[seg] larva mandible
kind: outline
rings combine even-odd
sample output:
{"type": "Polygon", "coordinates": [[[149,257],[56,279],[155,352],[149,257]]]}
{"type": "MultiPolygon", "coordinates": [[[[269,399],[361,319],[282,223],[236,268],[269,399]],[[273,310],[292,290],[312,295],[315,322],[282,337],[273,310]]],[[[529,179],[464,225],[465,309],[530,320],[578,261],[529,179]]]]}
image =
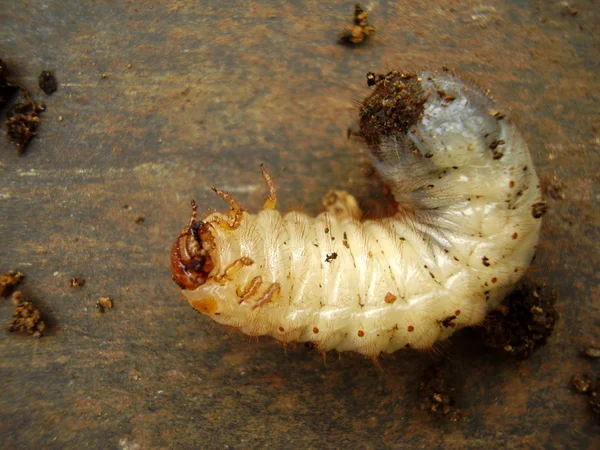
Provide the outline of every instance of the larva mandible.
{"type": "Polygon", "coordinates": [[[534,254],[545,206],[528,148],[514,124],[494,108],[491,99],[478,87],[448,73],[404,73],[394,71],[384,75],[367,74],[372,93],[361,103],[359,114],[360,132],[370,149],[373,164],[394,195],[399,207],[394,217],[360,221],[361,212],[355,198],[345,192],[332,191],[325,200],[326,211],[314,218],[295,211],[282,216],[275,208],[276,194],[271,177],[263,170],[270,192],[262,211],[255,215],[245,212],[229,194],[214,189],[231,207],[228,214],[215,213],[197,221],[195,203],[191,222],[179,234],[171,252],[173,279],[180,285],[187,300],[198,311],[250,335],[270,335],[283,342],[312,342],[321,350],[355,351],[370,356],[406,347],[427,348],[461,328],[481,323],[487,313],[495,309],[526,271],[534,254]]]}

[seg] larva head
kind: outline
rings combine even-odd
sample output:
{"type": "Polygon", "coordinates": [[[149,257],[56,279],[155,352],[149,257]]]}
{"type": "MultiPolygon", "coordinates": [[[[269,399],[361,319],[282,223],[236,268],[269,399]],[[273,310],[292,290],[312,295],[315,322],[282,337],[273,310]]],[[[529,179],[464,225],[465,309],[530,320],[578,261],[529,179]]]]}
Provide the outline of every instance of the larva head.
{"type": "Polygon", "coordinates": [[[205,283],[207,278],[213,267],[212,259],[209,252],[213,249],[214,239],[209,230],[209,226],[203,222],[196,220],[196,212],[197,208],[195,202],[191,202],[194,210],[191,222],[186,226],[178,236],[171,250],[171,267],[173,280],[183,289],[193,290],[205,283]]]}

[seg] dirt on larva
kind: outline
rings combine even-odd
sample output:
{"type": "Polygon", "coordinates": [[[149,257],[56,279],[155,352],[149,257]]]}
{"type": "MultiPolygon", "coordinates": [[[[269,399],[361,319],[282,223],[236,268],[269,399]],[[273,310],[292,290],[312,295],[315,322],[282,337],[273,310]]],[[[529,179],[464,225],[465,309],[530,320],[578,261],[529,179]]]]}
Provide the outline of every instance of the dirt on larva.
{"type": "Polygon", "coordinates": [[[474,329],[479,338],[489,347],[502,350],[519,360],[527,359],[541,347],[545,345],[552,333],[559,318],[559,314],[554,307],[555,295],[551,293],[541,292],[549,290],[523,281],[516,290],[507,297],[497,311],[493,311],[486,317],[483,327],[474,329]]]}
{"type": "Polygon", "coordinates": [[[364,99],[360,106],[359,113],[360,134],[377,157],[376,149],[380,144],[382,139],[395,133],[405,133],[423,117],[426,96],[416,74],[391,71],[386,74],[376,74],[371,72],[367,73],[367,84],[374,87],[372,93],[364,99]]]}

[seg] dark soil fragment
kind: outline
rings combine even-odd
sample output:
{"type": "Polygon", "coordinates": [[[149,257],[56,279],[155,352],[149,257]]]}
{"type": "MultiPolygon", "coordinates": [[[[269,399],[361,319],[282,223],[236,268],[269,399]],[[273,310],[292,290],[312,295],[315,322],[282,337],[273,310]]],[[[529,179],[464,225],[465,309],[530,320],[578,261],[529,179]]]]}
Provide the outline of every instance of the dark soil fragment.
{"type": "Polygon", "coordinates": [[[73,287],[81,287],[85,285],[86,281],[86,279],[82,277],[73,277],[69,279],[70,286],[73,287]]]}
{"type": "Polygon", "coordinates": [[[571,380],[571,384],[577,392],[588,395],[590,407],[599,420],[600,418],[600,377],[596,377],[588,374],[575,374],[571,380]]]}
{"type": "Polygon", "coordinates": [[[445,377],[442,365],[435,364],[426,369],[423,379],[418,386],[419,394],[421,398],[421,402],[420,406],[422,410],[428,410],[430,413],[443,416],[449,420],[456,421],[460,419],[461,415],[460,411],[455,405],[454,388],[450,387],[445,377]]]}
{"type": "Polygon", "coordinates": [[[340,33],[339,42],[343,44],[358,44],[364,41],[367,37],[375,32],[375,28],[368,23],[367,12],[363,10],[360,4],[356,4],[354,12],[353,25],[347,27],[340,33]]]}
{"type": "Polygon", "coordinates": [[[35,102],[24,88],[20,88],[26,102],[16,104],[9,110],[6,124],[9,138],[17,144],[18,153],[21,154],[29,143],[32,138],[38,135],[37,129],[40,121],[39,113],[45,110],[45,105],[35,102]]]}
{"type": "Polygon", "coordinates": [[[41,72],[38,78],[39,87],[43,90],[46,95],[50,95],[57,90],[57,81],[53,73],[49,70],[45,70],[41,72]]]}
{"type": "Polygon", "coordinates": [[[0,58],[0,107],[9,101],[14,95],[19,87],[9,82],[6,77],[7,71],[7,67],[5,63],[0,58]]]}
{"type": "Polygon", "coordinates": [[[11,293],[13,288],[18,285],[23,278],[25,274],[12,270],[8,272],[0,275],[0,296],[7,296],[11,293]]]}
{"type": "Polygon", "coordinates": [[[101,297],[97,300],[96,304],[97,308],[98,308],[99,312],[104,313],[104,312],[113,308],[113,302],[111,298],[109,297],[101,297]]]}
{"type": "Polygon", "coordinates": [[[13,314],[12,322],[7,327],[8,331],[13,332],[26,332],[36,337],[41,337],[46,325],[42,319],[40,311],[30,302],[23,301],[23,297],[21,291],[15,291],[12,296],[12,300],[16,308],[13,314]]]}
{"type": "Polygon", "coordinates": [[[549,294],[541,295],[541,287],[523,284],[503,301],[502,307],[487,316],[482,328],[476,330],[481,340],[489,347],[502,349],[519,360],[527,359],[541,347],[546,344],[548,338],[552,333],[559,316],[558,312],[553,308],[554,296],[549,294]]]}

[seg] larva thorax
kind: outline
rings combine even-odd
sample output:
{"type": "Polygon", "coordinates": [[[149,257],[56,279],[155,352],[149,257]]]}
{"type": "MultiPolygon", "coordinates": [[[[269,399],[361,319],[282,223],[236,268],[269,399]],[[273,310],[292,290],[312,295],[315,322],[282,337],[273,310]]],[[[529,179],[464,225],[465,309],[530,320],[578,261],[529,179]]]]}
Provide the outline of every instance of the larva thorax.
{"type": "Polygon", "coordinates": [[[266,170],[262,171],[271,192],[258,215],[247,214],[227,193],[215,190],[232,207],[227,215],[216,213],[197,221],[195,205],[191,223],[180,233],[171,253],[173,276],[194,308],[221,323],[232,325],[251,335],[270,335],[283,342],[311,341],[321,349],[353,350],[372,356],[404,347],[427,348],[462,327],[477,324],[497,306],[522,275],[532,259],[540,228],[541,194],[527,147],[513,124],[493,109],[491,102],[482,90],[449,74],[408,74],[393,71],[385,75],[367,75],[374,91],[363,101],[359,113],[360,132],[371,151],[373,163],[399,204],[397,215],[390,218],[362,221],[357,201],[346,192],[332,191],[324,201],[326,212],[314,218],[295,212],[283,216],[275,209],[277,192],[266,170]]]}

